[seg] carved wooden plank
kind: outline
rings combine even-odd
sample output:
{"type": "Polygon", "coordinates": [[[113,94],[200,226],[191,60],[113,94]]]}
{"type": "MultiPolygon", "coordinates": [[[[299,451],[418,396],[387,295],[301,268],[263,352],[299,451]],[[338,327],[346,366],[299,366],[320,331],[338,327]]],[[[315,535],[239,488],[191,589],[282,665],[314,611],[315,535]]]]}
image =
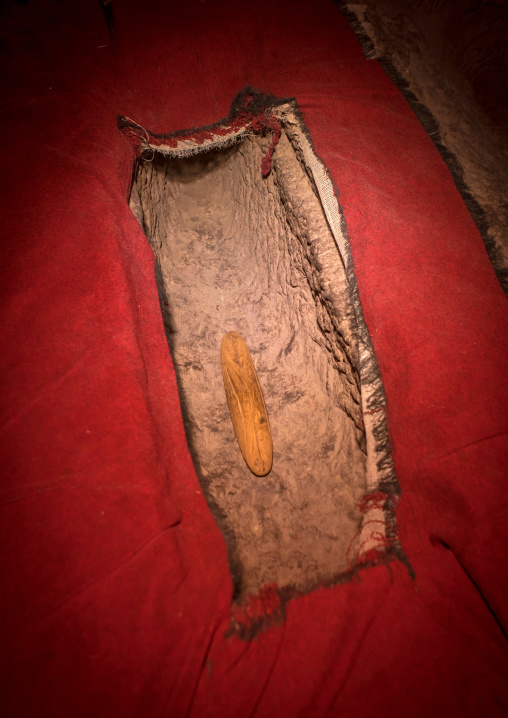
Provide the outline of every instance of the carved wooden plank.
{"type": "Polygon", "coordinates": [[[271,470],[273,453],[271,432],[266,408],[262,391],[250,352],[241,335],[236,332],[228,332],[222,339],[220,356],[226,396],[230,414],[238,443],[248,467],[256,476],[264,476],[271,470]]]}

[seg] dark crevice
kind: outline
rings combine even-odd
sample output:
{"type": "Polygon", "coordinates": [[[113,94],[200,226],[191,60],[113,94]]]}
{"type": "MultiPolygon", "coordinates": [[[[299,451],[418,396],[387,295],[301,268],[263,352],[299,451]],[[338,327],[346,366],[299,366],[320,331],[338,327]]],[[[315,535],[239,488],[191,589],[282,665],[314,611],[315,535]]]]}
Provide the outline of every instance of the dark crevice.
{"type": "Polygon", "coordinates": [[[114,32],[115,17],[113,9],[112,0],[98,0],[100,6],[102,10],[103,14],[109,32],[112,36],[114,32]]]}
{"type": "Polygon", "coordinates": [[[441,546],[452,553],[462,570],[476,590],[499,628],[506,642],[508,642],[508,635],[506,630],[501,621],[487,599],[485,595],[464,564],[459,558],[453,548],[442,539],[434,538],[430,542],[441,546]]]}

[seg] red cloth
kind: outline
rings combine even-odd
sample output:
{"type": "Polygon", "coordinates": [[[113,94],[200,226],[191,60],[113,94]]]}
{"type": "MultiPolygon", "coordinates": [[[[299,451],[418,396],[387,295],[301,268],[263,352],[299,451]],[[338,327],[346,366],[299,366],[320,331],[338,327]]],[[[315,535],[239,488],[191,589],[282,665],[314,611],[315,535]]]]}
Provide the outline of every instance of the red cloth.
{"type": "Polygon", "coordinates": [[[115,2],[115,34],[112,42],[96,0],[78,3],[35,1],[5,6],[3,57],[9,63],[2,100],[2,353],[1,562],[2,716],[19,717],[292,716],[504,716],[508,706],[507,649],[501,626],[507,624],[507,430],[508,308],[477,231],[437,151],[398,92],[375,62],[365,60],[357,41],[331,0],[232,2],[227,0],[115,2]],[[286,622],[249,643],[223,637],[229,622],[231,586],[223,540],[202,497],[185,442],[176,384],[158,305],[152,253],[126,202],[133,163],[132,147],[116,128],[116,115],[126,115],[156,133],[207,124],[227,114],[231,100],[247,83],[278,96],[296,96],[319,154],[332,173],[346,217],[365,315],[386,385],[395,463],[402,491],[398,515],[402,544],[417,575],[413,582],[400,564],[363,571],[360,580],[289,602],[286,622]]]}

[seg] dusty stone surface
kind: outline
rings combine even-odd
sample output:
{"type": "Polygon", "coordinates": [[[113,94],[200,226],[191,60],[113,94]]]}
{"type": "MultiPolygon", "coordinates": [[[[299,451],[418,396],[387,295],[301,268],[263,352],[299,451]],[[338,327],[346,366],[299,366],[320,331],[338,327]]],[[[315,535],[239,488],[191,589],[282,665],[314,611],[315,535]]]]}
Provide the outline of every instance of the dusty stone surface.
{"type": "Polygon", "coordinates": [[[283,132],[269,177],[263,179],[259,168],[266,141],[253,137],[233,147],[185,159],[156,158],[139,164],[130,202],[156,254],[156,275],[166,331],[177,375],[188,441],[204,494],[227,543],[236,599],[257,591],[267,583],[307,592],[322,582],[333,582],[352,567],[362,518],[357,505],[365,491],[365,437],[361,421],[358,361],[344,269],[315,192],[290,143],[283,132]],[[220,346],[223,335],[231,331],[239,331],[250,349],[264,394],[273,436],[273,469],[266,477],[253,476],[244,462],[233,431],[221,375],[220,346]]]}
{"type": "Polygon", "coordinates": [[[409,84],[409,88],[435,117],[445,147],[455,154],[464,171],[464,178],[473,195],[485,212],[490,234],[497,248],[494,264],[500,271],[498,275],[508,291],[508,204],[506,190],[508,183],[508,10],[508,4],[502,0],[478,3],[467,0],[364,0],[360,3],[345,3],[353,11],[374,43],[377,57],[387,57],[409,84]]]}

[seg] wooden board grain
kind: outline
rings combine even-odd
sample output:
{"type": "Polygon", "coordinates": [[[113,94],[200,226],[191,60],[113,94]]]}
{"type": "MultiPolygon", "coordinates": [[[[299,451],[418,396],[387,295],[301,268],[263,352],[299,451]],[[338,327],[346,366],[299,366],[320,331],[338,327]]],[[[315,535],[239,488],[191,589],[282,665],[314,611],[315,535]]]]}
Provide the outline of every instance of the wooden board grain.
{"type": "Polygon", "coordinates": [[[228,332],[222,339],[220,352],[224,386],[230,414],[237,440],[244,458],[251,471],[258,476],[265,476],[271,470],[273,458],[272,437],[266,408],[262,391],[250,352],[241,335],[236,332],[228,332]]]}

